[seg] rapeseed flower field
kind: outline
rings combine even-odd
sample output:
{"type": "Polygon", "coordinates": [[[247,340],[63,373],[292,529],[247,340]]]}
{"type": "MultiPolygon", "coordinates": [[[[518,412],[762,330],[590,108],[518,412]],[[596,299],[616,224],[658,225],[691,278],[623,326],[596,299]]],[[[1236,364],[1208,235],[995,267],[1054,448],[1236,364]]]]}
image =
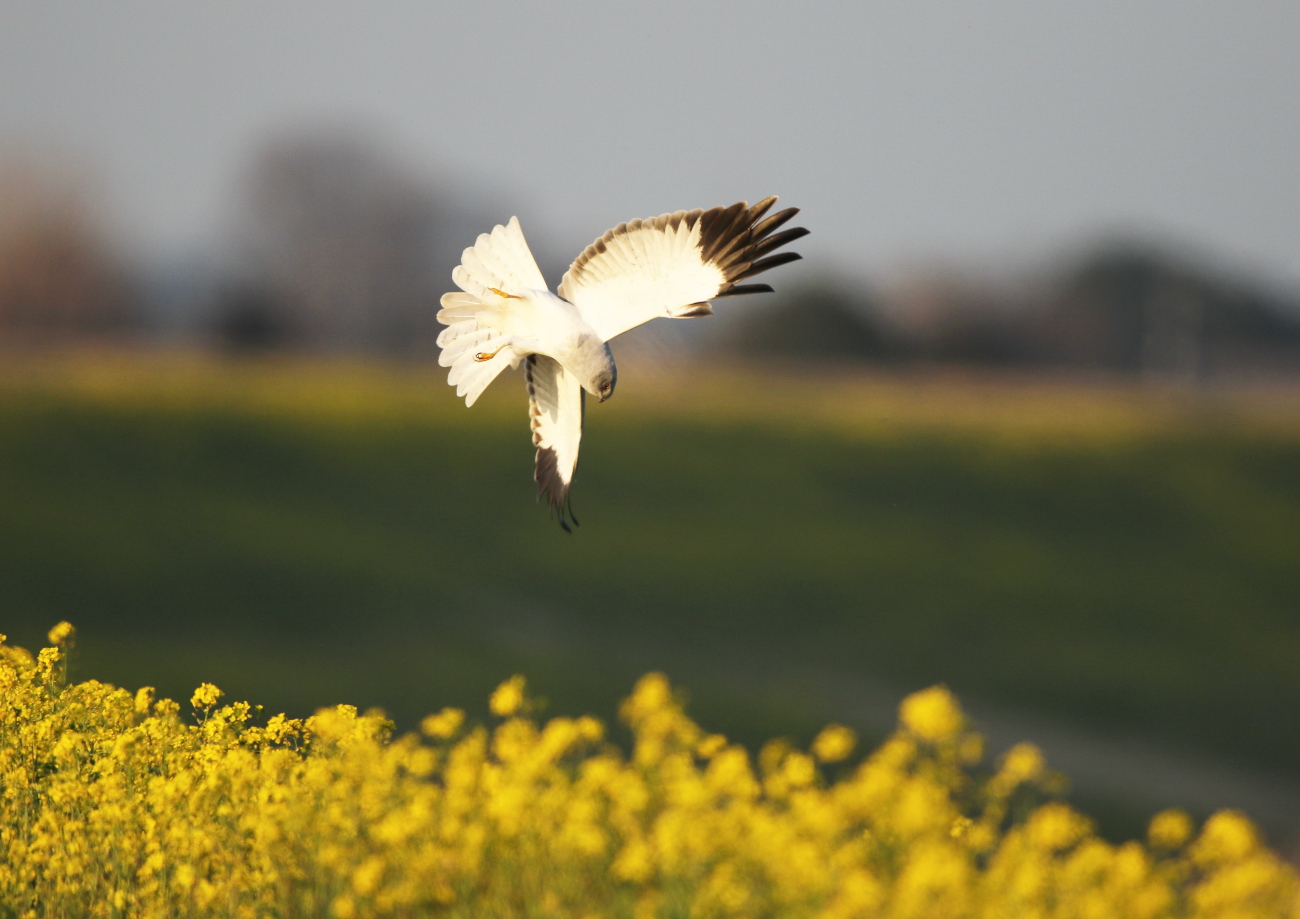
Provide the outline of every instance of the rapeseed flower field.
{"type": "Polygon", "coordinates": [[[902,701],[898,730],[870,755],[855,761],[853,731],[833,724],[805,750],[773,740],[757,756],[692,722],[662,674],[642,677],[620,711],[633,739],[626,753],[592,717],[539,719],[521,676],[504,682],[490,697],[491,726],[471,725],[460,710],[446,709],[423,720],[420,732],[394,737],[384,716],[340,705],[305,719],[263,718],[246,702],[223,704],[219,688],[205,683],[192,694],[192,718],[175,701],[65,676],[72,627],[62,623],[38,655],[0,643],[0,914],[17,917],[327,916],[730,917],[1270,917],[1300,916],[1300,878],[1262,844],[1248,819],[1234,812],[1218,813],[1198,828],[1181,811],[1162,812],[1151,821],[1146,843],[1111,844],[1099,838],[1086,818],[1052,797],[1053,779],[1037,749],[1022,744],[982,769],[983,744],[946,688],[928,688],[902,701]]]}

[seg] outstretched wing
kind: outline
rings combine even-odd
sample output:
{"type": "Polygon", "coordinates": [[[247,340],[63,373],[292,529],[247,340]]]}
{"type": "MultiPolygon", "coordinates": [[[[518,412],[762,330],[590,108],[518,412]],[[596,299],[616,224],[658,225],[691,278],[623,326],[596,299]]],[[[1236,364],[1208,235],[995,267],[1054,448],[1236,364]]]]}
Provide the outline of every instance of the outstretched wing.
{"type": "Polygon", "coordinates": [[[618,225],[588,247],[572,264],[557,289],[560,296],[575,304],[586,322],[606,341],[658,316],[680,318],[708,315],[713,311],[707,301],[721,297],[771,291],[767,284],[737,284],[763,271],[801,258],[796,252],[773,252],[782,246],[809,233],[804,227],[776,232],[799,211],[792,207],[762,219],[777,199],[774,195],[749,208],[747,201],[708,210],[681,211],[618,225]]]}
{"type": "Polygon", "coordinates": [[[576,525],[569,500],[569,492],[577,462],[585,407],[585,394],[576,377],[565,370],[558,361],[544,355],[532,354],[526,359],[525,368],[533,442],[537,446],[535,475],[539,499],[544,495],[553,513],[557,514],[561,527],[571,532],[569,521],[576,525]]]}

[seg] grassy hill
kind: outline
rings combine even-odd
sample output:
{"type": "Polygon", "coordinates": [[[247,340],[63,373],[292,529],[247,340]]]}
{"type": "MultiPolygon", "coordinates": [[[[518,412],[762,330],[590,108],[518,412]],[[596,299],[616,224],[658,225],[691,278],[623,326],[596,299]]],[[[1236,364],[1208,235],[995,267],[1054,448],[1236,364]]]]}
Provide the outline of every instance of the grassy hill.
{"type": "Polygon", "coordinates": [[[327,363],[219,364],[188,358],[93,356],[12,365],[0,382],[0,631],[29,644],[64,617],[82,632],[75,673],[182,694],[207,679],[237,695],[301,713],[333,701],[380,705],[404,722],[445,703],[475,707],[501,677],[523,670],[557,711],[610,710],[640,672],[657,667],[699,691],[701,720],[741,738],[809,734],[828,714],[819,678],[842,674],[901,692],[942,681],[964,697],[1162,741],[1279,774],[1300,762],[1300,732],[1288,729],[1300,704],[1300,404],[1286,393],[1194,398],[1115,388],[930,379],[770,376],[696,368],[669,379],[626,371],[616,399],[590,409],[574,505],[583,525],[567,537],[534,502],[522,383],[506,378],[468,412],[434,371],[327,363]]]}

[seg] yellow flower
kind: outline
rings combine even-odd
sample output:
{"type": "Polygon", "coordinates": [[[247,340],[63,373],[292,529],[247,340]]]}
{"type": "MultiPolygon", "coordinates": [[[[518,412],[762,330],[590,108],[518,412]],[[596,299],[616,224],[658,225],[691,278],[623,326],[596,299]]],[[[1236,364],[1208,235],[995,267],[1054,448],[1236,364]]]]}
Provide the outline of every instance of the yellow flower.
{"type": "Polygon", "coordinates": [[[620,709],[620,716],[629,723],[634,725],[670,707],[673,701],[672,690],[665,674],[654,672],[641,677],[636,684],[630,697],[624,701],[620,709]]]}
{"type": "Polygon", "coordinates": [[[1199,837],[1192,847],[1193,859],[1202,864],[1240,861],[1253,852],[1259,843],[1253,824],[1242,814],[1235,811],[1221,811],[1211,816],[1206,822],[1199,837]]]}
{"type": "Polygon", "coordinates": [[[842,725],[832,724],[823,729],[814,740],[811,748],[814,755],[820,762],[829,763],[842,761],[850,755],[857,742],[857,738],[854,731],[842,725]]]}
{"type": "Polygon", "coordinates": [[[213,706],[224,693],[214,685],[209,683],[202,683],[194,692],[191,698],[191,706],[196,709],[207,709],[213,706]]]}
{"type": "Polygon", "coordinates": [[[133,702],[134,711],[138,714],[147,715],[149,710],[153,703],[155,690],[153,687],[142,687],[136,692],[133,702]]]}
{"type": "Polygon", "coordinates": [[[1044,758],[1040,750],[1032,744],[1020,743],[1011,748],[1002,758],[1000,773],[1008,785],[1013,787],[1024,782],[1032,781],[1041,777],[1046,767],[1044,758]]]}
{"type": "Polygon", "coordinates": [[[465,720],[465,713],[461,710],[449,707],[441,710],[438,714],[428,716],[421,721],[421,731],[427,736],[437,739],[447,739],[455,735],[465,720]]]}
{"type": "Polygon", "coordinates": [[[812,783],[816,777],[816,771],[813,759],[803,754],[795,752],[788,755],[782,763],[782,776],[791,788],[800,788],[812,783]]]}
{"type": "Polygon", "coordinates": [[[598,742],[604,738],[604,726],[600,720],[591,716],[582,716],[575,721],[578,734],[585,742],[598,742]]]}
{"type": "Polygon", "coordinates": [[[646,881],[652,875],[653,867],[651,851],[645,842],[639,839],[632,839],[622,850],[615,859],[612,868],[614,875],[623,880],[634,882],[646,881]]]}
{"type": "Polygon", "coordinates": [[[205,683],[193,695],[201,719],[181,719],[176,702],[91,681],[68,685],[61,675],[63,650],[44,648],[37,661],[13,648],[0,655],[0,911],[20,916],[250,917],[295,915],[372,916],[506,916],[529,910],[540,916],[670,915],[912,919],[985,917],[1300,918],[1300,876],[1264,846],[1248,819],[1231,811],[1215,815],[1190,847],[1191,820],[1170,810],[1151,820],[1147,843],[1107,844],[1083,816],[1053,800],[1024,816],[1011,806],[1017,786],[1044,776],[1043,755],[1026,743],[1010,750],[992,776],[974,767],[978,736],[966,730],[957,702],[940,686],[903,702],[900,729],[855,770],[837,770],[833,781],[818,773],[817,762],[837,762],[851,753],[855,738],[843,725],[828,725],[805,753],[780,740],[763,745],[756,769],[745,748],[703,731],[683,710],[680,695],[659,673],[642,679],[621,711],[633,733],[631,754],[602,741],[605,727],[593,717],[532,720],[521,676],[493,692],[491,710],[507,720],[463,733],[464,713],[447,708],[421,722],[423,733],[393,737],[383,714],[337,705],[302,721],[277,715],[258,728],[246,702],[217,707],[221,692],[205,683]]]}
{"type": "Polygon", "coordinates": [[[696,754],[703,759],[709,759],[721,752],[727,745],[727,739],[724,735],[718,734],[710,734],[702,739],[696,746],[696,754]]]}
{"type": "Polygon", "coordinates": [[[1149,845],[1157,849],[1176,849],[1184,845],[1192,834],[1193,826],[1191,818],[1184,811],[1171,809],[1159,813],[1151,820],[1148,830],[1149,845]]]}
{"type": "Polygon", "coordinates": [[[62,646],[70,640],[75,633],[74,627],[66,621],[62,621],[52,628],[48,634],[48,639],[51,645],[58,646],[62,646]]]}
{"type": "Polygon", "coordinates": [[[525,677],[516,674],[498,686],[489,699],[489,706],[491,713],[499,717],[508,717],[517,713],[520,709],[525,699],[525,677]]]}
{"type": "Polygon", "coordinates": [[[384,860],[376,856],[371,856],[359,865],[352,873],[352,882],[353,890],[359,895],[364,897],[372,895],[378,887],[385,871],[384,860]]]}
{"type": "Polygon", "coordinates": [[[912,694],[905,698],[900,707],[900,719],[905,727],[923,740],[937,742],[952,739],[964,726],[964,716],[957,702],[945,686],[935,686],[912,694]]]}
{"type": "Polygon", "coordinates": [[[1032,814],[1026,826],[1026,832],[1031,843],[1041,848],[1053,851],[1065,849],[1074,844],[1090,830],[1089,822],[1064,804],[1053,803],[1042,806],[1032,814]]]}

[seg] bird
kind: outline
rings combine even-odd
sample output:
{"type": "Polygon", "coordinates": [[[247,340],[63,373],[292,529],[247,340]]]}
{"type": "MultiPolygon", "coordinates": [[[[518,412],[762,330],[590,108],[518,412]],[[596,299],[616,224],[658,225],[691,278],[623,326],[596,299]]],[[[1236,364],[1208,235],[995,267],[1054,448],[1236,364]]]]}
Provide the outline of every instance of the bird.
{"type": "Polygon", "coordinates": [[[781,230],[800,210],[792,207],[768,215],[778,197],[771,196],[750,207],[747,201],[706,209],[683,210],[621,223],[595,240],[571,264],[554,293],[550,291],[526,242],[517,216],[478,237],[451,274],[457,290],[442,295],[437,320],[446,327],[437,338],[440,366],[449,367],[448,382],[469,407],[506,367],[524,367],[538,494],[567,533],[579,522],[573,514],[570,492],[576,468],[588,393],[601,403],[613,396],[618,373],[609,342],[620,334],[656,318],[697,318],[712,315],[712,300],[774,291],[766,283],[740,283],[765,271],[802,258],[797,252],[776,250],[809,233],[803,226],[781,230]]]}

